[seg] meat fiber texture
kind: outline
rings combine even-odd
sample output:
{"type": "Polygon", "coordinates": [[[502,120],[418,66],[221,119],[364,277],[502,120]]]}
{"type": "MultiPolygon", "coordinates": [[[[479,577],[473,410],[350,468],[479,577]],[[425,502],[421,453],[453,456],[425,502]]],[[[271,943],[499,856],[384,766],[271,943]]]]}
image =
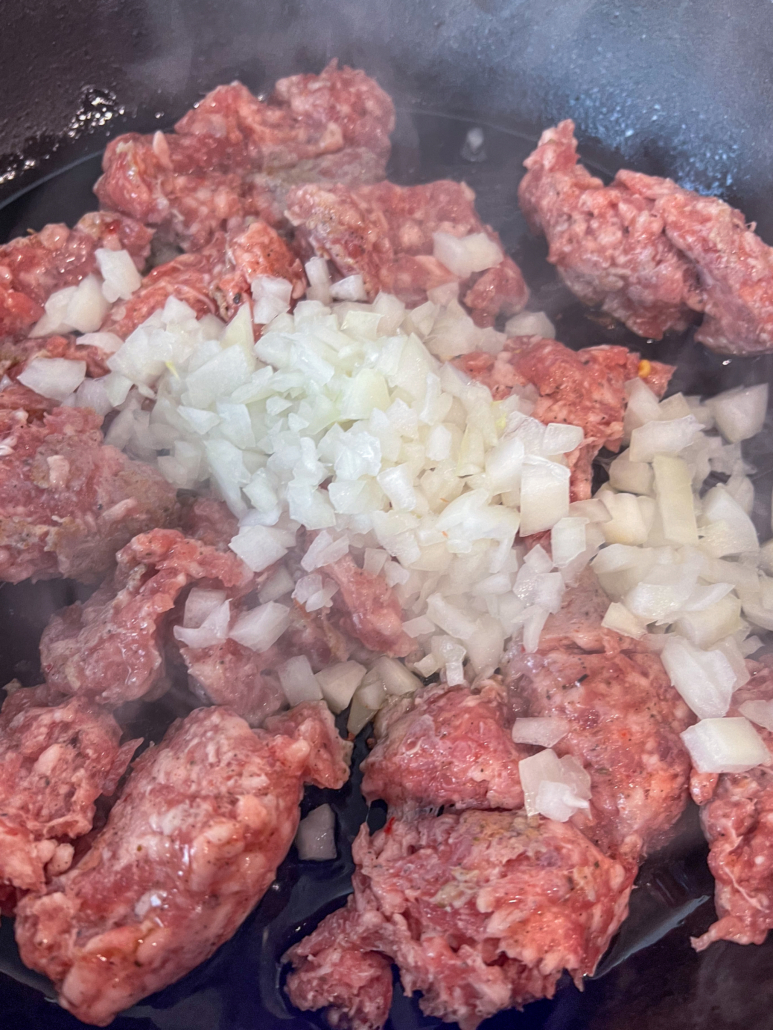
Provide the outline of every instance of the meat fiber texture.
{"type": "Polygon", "coordinates": [[[307,252],[330,259],[342,277],[361,274],[368,299],[372,302],[380,291],[396,295],[411,308],[426,301],[428,289],[458,282],[461,296],[478,325],[491,326],[498,314],[511,315],[523,309],[529,293],[518,266],[506,255],[498,265],[462,281],[433,256],[433,233],[441,231],[460,237],[484,231],[501,249],[500,237],[488,226],[483,225],[474,207],[474,192],[463,183],[442,180],[424,185],[403,187],[387,182],[361,187],[305,185],[289,191],[286,212],[307,252]]]}
{"type": "Polygon", "coordinates": [[[84,582],[96,582],[114,566],[116,551],[141,531],[171,523],[176,516],[175,492],[157,471],[102,443],[101,418],[89,409],[56,408],[38,421],[31,421],[26,411],[0,410],[0,579],[11,582],[64,576],[84,582]]]}
{"type": "Polygon", "coordinates": [[[101,329],[125,338],[156,311],[163,308],[168,298],[173,297],[188,304],[199,318],[207,314],[216,314],[229,321],[245,301],[249,300],[252,281],[259,276],[282,278],[291,282],[293,300],[301,297],[307,288],[302,264],[274,229],[263,221],[254,221],[246,226],[239,222],[227,233],[218,232],[201,250],[180,255],[156,267],[144,278],[140,287],[127,301],[113,307],[106,318],[101,329]]]}
{"type": "Polygon", "coordinates": [[[6,700],[0,713],[0,885],[22,891],[43,891],[47,874],[65,872],[73,858],[73,841],[91,831],[97,797],[113,793],[139,743],[138,739],[119,746],[120,728],[109,713],[81,699],[68,698],[56,704],[51,689],[44,687],[16,689],[6,700]]]}
{"type": "Polygon", "coordinates": [[[542,422],[578,425],[584,430],[584,442],[567,456],[571,471],[571,500],[589,499],[592,489],[592,461],[602,447],[615,451],[620,448],[626,404],[625,383],[640,376],[659,398],[665,391],[675,368],[658,362],[641,361],[638,354],[618,346],[599,346],[573,351],[556,341],[533,336],[510,339],[498,355],[476,352],[456,359],[454,363],[464,372],[487,386],[496,400],[507,397],[517,388],[531,383],[539,394],[531,415],[542,422]]]}
{"type": "MultiPolygon", "coordinates": [[[[715,880],[715,907],[718,919],[706,932],[692,942],[697,951],[702,951],[715,941],[726,940],[741,944],[762,944],[773,925],[773,769],[760,765],[744,773],[703,774],[693,773],[691,786],[694,800],[702,806],[701,821],[710,849],[708,863],[715,880]]],[[[739,715],[738,707],[746,701],[773,701],[773,668],[749,662],[755,671],[750,681],[735,692],[729,716],[739,715]]],[[[773,733],[757,725],[756,728],[770,750],[773,746],[773,733]]]]}
{"type": "Polygon", "coordinates": [[[560,717],[568,722],[568,732],[554,747],[557,756],[572,755],[591,776],[591,806],[589,816],[579,813],[572,819],[603,851],[635,866],[643,855],[661,845],[686,806],[689,792],[690,759],[679,735],[695,718],[672,686],[658,655],[648,653],[584,654],[556,651],[545,654],[514,654],[508,662],[505,679],[511,693],[511,702],[518,715],[537,717],[560,717]]]}
{"type": "Polygon", "coordinates": [[[63,693],[84,695],[104,704],[117,705],[146,696],[161,681],[164,671],[163,653],[168,616],[184,588],[192,583],[224,587],[236,596],[249,590],[253,583],[252,572],[231,552],[227,553],[185,536],[177,530],[158,529],[134,537],[117,556],[117,569],[111,582],[103,584],[84,604],[77,603],[54,615],[43,633],[40,646],[42,667],[48,683],[63,693]]]}
{"type": "Polygon", "coordinates": [[[153,231],[126,215],[105,211],[85,214],[72,230],[62,224],[49,224],[39,232],[14,239],[0,247],[0,338],[23,339],[28,331],[43,314],[43,306],[50,294],[67,286],[75,285],[87,275],[97,270],[95,251],[100,248],[129,250],[138,269],[142,270],[148,258],[153,231]]]}
{"type": "Polygon", "coordinates": [[[695,338],[719,353],[750,354],[773,350],[773,250],[754,233],[755,224],[747,225],[745,215],[718,198],[700,196],[668,180],[622,169],[608,187],[578,163],[574,124],[567,120],[543,133],[538,146],[525,162],[527,172],[518,188],[521,207],[532,228],[548,237],[549,258],[571,290],[587,304],[598,305],[640,335],[658,339],[668,330],[682,331],[703,312],[703,319],[695,338]]]}
{"type": "Polygon", "coordinates": [[[478,690],[441,684],[425,687],[411,697],[393,700],[379,715],[376,728],[377,743],[362,765],[362,790],[366,800],[384,799],[393,811],[413,812],[417,810],[451,806],[455,808],[522,809],[524,800],[517,763],[535,752],[535,748],[514,743],[511,736],[512,719],[507,702],[507,693],[500,680],[485,680],[478,690]]]}
{"type": "Polygon", "coordinates": [[[158,227],[160,235],[189,249],[198,249],[235,220],[258,216],[273,224],[282,224],[288,181],[368,183],[382,177],[390,148],[389,136],[394,127],[394,107],[388,95],[365,73],[331,63],[318,75],[299,75],[280,80],[268,101],[259,100],[238,82],[215,88],[177,123],[174,134],[144,136],[129,133],[110,142],[103,158],[103,175],[94,188],[102,206],[123,211],[145,224],[158,227]]]}
{"type": "Polygon", "coordinates": [[[459,1024],[462,1030],[473,1030],[484,1019],[502,1009],[552,995],[561,972],[566,968],[578,984],[594,967],[626,913],[632,878],[628,869],[602,853],[571,824],[528,819],[524,812],[467,812],[407,820],[393,819],[371,837],[363,826],[354,844],[354,892],[346,907],[335,912],[287,954],[295,969],[288,978],[289,998],[301,1009],[326,1008],[329,1025],[357,1030],[378,1030],[385,1022],[392,997],[388,961],[395,961],[406,993],[421,991],[420,1008],[428,1015],[459,1024]]]}
{"type": "Polygon", "coordinates": [[[23,962],[53,979],[62,1005],[84,1022],[106,1026],[119,1011],[186,974],[215,951],[236,930],[268,888],[296,833],[304,782],[337,789],[346,781],[351,747],[339,738],[328,710],[321,704],[305,704],[273,720],[268,731],[255,731],[225,707],[200,708],[172,726],[159,746],[151,748],[138,759],[121,795],[87,855],[72,870],[53,881],[45,895],[25,897],[18,908],[16,936],[23,962]]]}

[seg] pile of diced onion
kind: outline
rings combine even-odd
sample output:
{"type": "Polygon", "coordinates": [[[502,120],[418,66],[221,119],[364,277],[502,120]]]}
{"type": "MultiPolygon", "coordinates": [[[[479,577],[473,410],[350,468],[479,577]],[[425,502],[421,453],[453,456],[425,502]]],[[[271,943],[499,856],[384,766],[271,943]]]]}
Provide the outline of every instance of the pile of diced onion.
{"type": "MultiPolygon", "coordinates": [[[[230,547],[257,573],[274,567],[260,592],[260,606],[233,619],[225,598],[198,598],[180,631],[194,647],[232,637],[260,652],[273,644],[287,626],[292,602],[317,612],[332,606],[338,588],[324,568],[347,554],[391,585],[404,611],[403,629],[416,643],[406,663],[381,657],[369,668],[347,661],[315,675],[303,656],[285,662],[279,677],[291,703],[323,695],[335,712],[350,706],[349,730],[358,732],[391,695],[412,692],[423,678],[440,672],[451,686],[493,673],[510,642],[535,651],[548,614],[559,611],[564,591],[590,562],[610,600],[603,626],[645,641],[660,654],[674,685],[700,721],[683,735],[697,769],[735,772],[767,760],[767,751],[752,723],[773,726],[773,714],[745,708],[744,717],[726,718],[734,690],[749,680],[744,658],[761,647],[752,627],[773,631],[773,541],[761,548],[750,513],[755,494],[740,444],[761,430],[767,406],[767,386],[733,390],[707,401],[678,394],[660,402],[640,378],[627,384],[626,447],[611,463],[608,481],[592,500],[570,503],[567,455],[583,442],[581,428],[532,419],[534,388],[519,388],[501,402],[446,361],[473,350],[499,351],[506,334],[476,327],[457,301],[455,287],[441,287],[413,311],[386,293],[367,304],[359,275],[331,284],[325,261],[314,257],[306,266],[311,288],[290,314],[290,286],[282,280],[260,277],[252,285],[252,297],[227,325],[172,298],[125,340],[98,331],[109,302],[128,298],[138,285],[125,259],[103,250],[97,274],[49,299],[38,333],[76,329],[111,353],[107,377],[85,380],[85,362],[40,358],[30,363],[20,380],[47,397],[113,414],[106,440],[157,467],[172,485],[190,490],[210,484],[240,521],[230,547]],[[549,530],[551,547],[526,549],[519,538],[549,530]],[[704,492],[704,481],[713,472],[728,478],[704,492]],[[305,528],[307,549],[298,562],[296,539],[305,528]],[[253,321],[265,326],[254,344],[253,321]]],[[[588,805],[588,787],[577,769],[550,749],[563,735],[550,720],[517,720],[515,738],[546,747],[523,770],[528,808],[558,818],[588,805]]],[[[477,238],[437,245],[450,263],[494,261],[477,238]]],[[[545,315],[527,312],[508,323],[509,335],[552,332],[545,315]]]]}

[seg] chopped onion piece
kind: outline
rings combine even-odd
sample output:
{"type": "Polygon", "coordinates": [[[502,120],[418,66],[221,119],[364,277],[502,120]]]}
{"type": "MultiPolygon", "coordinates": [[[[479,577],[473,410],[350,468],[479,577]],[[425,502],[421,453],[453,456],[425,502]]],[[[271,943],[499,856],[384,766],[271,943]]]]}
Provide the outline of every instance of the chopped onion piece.
{"type": "Polygon", "coordinates": [[[548,339],[555,339],[555,327],[548,317],[544,312],[536,312],[524,311],[519,314],[512,316],[505,325],[505,332],[508,338],[523,336],[538,336],[548,339]]]}
{"type": "Polygon", "coordinates": [[[225,590],[210,589],[193,586],[186,600],[182,625],[186,628],[199,628],[211,614],[223,604],[226,599],[226,594],[225,590]]]}
{"type": "Polygon", "coordinates": [[[318,682],[311,668],[308,658],[302,655],[291,658],[279,665],[277,671],[282,689],[289,704],[293,707],[303,702],[321,700],[323,695],[318,682]]]}
{"type": "Polygon", "coordinates": [[[697,434],[702,431],[702,427],[692,414],[678,419],[648,422],[632,431],[629,453],[631,462],[649,462],[658,454],[676,454],[692,444],[697,434]]]}
{"type": "Polygon", "coordinates": [[[756,551],[759,546],[756,530],[752,521],[743,509],[724,486],[720,484],[711,489],[703,499],[703,516],[710,525],[702,531],[704,548],[715,557],[722,557],[729,554],[737,554],[747,551],[756,551]]]}
{"type": "Polygon", "coordinates": [[[21,383],[42,396],[59,401],[63,400],[76,390],[84,380],[87,366],[85,362],[61,358],[38,357],[31,361],[17,378],[21,383]]]}
{"type": "Polygon", "coordinates": [[[692,487],[692,476],[686,461],[673,455],[657,454],[653,460],[655,490],[664,536],[670,543],[698,545],[698,533],[692,487]]]}
{"type": "Polygon", "coordinates": [[[569,755],[560,760],[552,749],[546,749],[519,762],[519,773],[524,795],[526,813],[530,816],[540,814],[557,821],[566,821],[579,809],[589,809],[590,789],[590,775],[569,755]]]}
{"type": "Polygon", "coordinates": [[[367,684],[363,683],[354,693],[347,723],[347,732],[355,736],[371,721],[387,699],[386,689],[382,681],[377,679],[367,684]]]}
{"type": "Polygon", "coordinates": [[[238,534],[230,540],[229,546],[253,572],[261,572],[285,556],[295,540],[288,541],[288,536],[286,532],[269,527],[256,525],[241,528],[238,534]]]}
{"type": "Polygon", "coordinates": [[[773,732],[773,700],[749,700],[739,705],[739,710],[743,716],[767,730],[773,732]]]}
{"type": "Polygon", "coordinates": [[[586,549],[586,527],[588,519],[569,516],[559,520],[551,529],[551,550],[553,561],[558,568],[564,568],[586,549]]]}
{"type": "Polygon", "coordinates": [[[129,252],[125,250],[112,250],[105,248],[98,248],[95,252],[95,256],[103,281],[102,292],[106,300],[111,304],[119,299],[128,300],[131,296],[141,285],[141,277],[129,252]]]}
{"type": "Polygon", "coordinates": [[[717,426],[724,437],[733,444],[755,436],[762,428],[766,415],[768,399],[768,383],[747,387],[740,387],[720,393],[706,402],[716,421],[717,426]]]}
{"type": "Polygon", "coordinates": [[[241,614],[232,627],[228,635],[232,639],[256,652],[264,652],[275,643],[288,627],[290,620],[289,608],[270,600],[256,608],[241,614]]]}
{"type": "Polygon", "coordinates": [[[433,234],[434,247],[433,256],[461,279],[466,279],[474,272],[480,272],[499,264],[503,258],[503,254],[497,244],[484,233],[478,233],[459,238],[449,233],[440,231],[433,234]]]}
{"type": "Polygon", "coordinates": [[[551,748],[565,736],[569,729],[569,725],[567,721],[559,717],[527,717],[515,719],[512,730],[513,742],[531,744],[547,748],[551,748]]]}
{"type": "Polygon", "coordinates": [[[705,649],[711,647],[718,641],[741,629],[741,602],[738,597],[728,594],[707,607],[696,611],[683,611],[675,621],[674,626],[678,633],[685,637],[696,647],[705,649]]]}
{"type": "Polygon", "coordinates": [[[646,625],[623,605],[617,602],[611,602],[601,623],[602,627],[606,628],[618,633],[629,636],[635,639],[640,639],[646,631],[646,625]]]}
{"type": "Polygon", "coordinates": [[[324,861],[336,858],[335,827],[335,816],[329,804],[323,804],[312,810],[299,824],[295,839],[299,857],[303,861],[324,861]]]}
{"type": "Polygon", "coordinates": [[[366,672],[365,667],[354,661],[348,661],[328,666],[316,674],[317,680],[328,707],[337,715],[346,709],[350,703],[355,692],[362,682],[366,672]]]}
{"type": "Polygon", "coordinates": [[[742,773],[761,764],[770,764],[770,754],[762,739],[751,723],[743,717],[705,719],[681,732],[681,737],[690,755],[695,769],[700,773],[742,773]]]}
{"type": "Polygon", "coordinates": [[[383,685],[388,695],[402,695],[414,693],[421,685],[420,680],[409,671],[402,662],[390,657],[382,656],[373,665],[364,678],[364,684],[379,682],[383,685]]]}
{"type": "Polygon", "coordinates": [[[200,626],[196,628],[187,628],[180,626],[174,627],[174,638],[192,648],[200,648],[209,647],[223,642],[227,637],[230,618],[230,602],[226,600],[207,616],[200,626]]]}
{"type": "Polygon", "coordinates": [[[64,317],[64,322],[79,332],[86,333],[95,332],[99,329],[107,314],[110,306],[102,293],[100,280],[93,274],[85,277],[79,284],[69,300],[64,317]]]}
{"type": "Polygon", "coordinates": [[[291,592],[294,588],[294,581],[292,576],[288,570],[284,565],[280,565],[262,585],[259,589],[258,596],[261,603],[266,603],[270,601],[275,601],[291,592]]]}
{"type": "Polygon", "coordinates": [[[292,296],[292,285],[289,281],[282,278],[267,276],[258,276],[251,282],[251,290],[254,302],[253,309],[253,321],[257,324],[266,324],[289,309],[292,296]]]}
{"type": "Polygon", "coordinates": [[[522,536],[528,536],[551,528],[561,519],[568,515],[570,469],[564,466],[543,458],[531,456],[524,460],[521,483],[521,517],[520,532],[522,536]]]}
{"type": "Polygon", "coordinates": [[[661,652],[661,659],[673,685],[691,709],[702,719],[720,718],[727,712],[736,683],[736,676],[727,658],[718,650],[704,651],[694,647],[688,641],[672,635],[661,652]]]}

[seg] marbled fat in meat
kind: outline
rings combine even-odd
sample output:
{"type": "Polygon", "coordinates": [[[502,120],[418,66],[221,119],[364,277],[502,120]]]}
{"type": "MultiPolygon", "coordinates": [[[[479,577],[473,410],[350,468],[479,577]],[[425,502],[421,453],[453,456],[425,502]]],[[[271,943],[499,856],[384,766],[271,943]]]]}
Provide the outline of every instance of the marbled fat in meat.
{"type": "Polygon", "coordinates": [[[341,740],[324,705],[306,704],[273,721],[268,731],[252,731],[244,721],[224,707],[198,709],[171,727],[159,746],[147,750],[137,762],[105,826],[77,867],[54,880],[45,895],[24,898],[18,908],[15,932],[23,962],[54,980],[61,1004],[81,1020],[106,1026],[119,1011],[186,974],[231,936],[264,894],[289,848],[297,828],[304,781],[337,790],[347,780],[351,746],[341,740]]]}
{"type": "Polygon", "coordinates": [[[511,733],[512,719],[507,702],[507,693],[499,680],[487,680],[475,690],[465,686],[454,687],[438,684],[423,688],[410,698],[393,699],[376,719],[376,745],[362,764],[362,790],[366,800],[384,799],[393,811],[411,812],[418,809],[451,806],[457,808],[518,809],[524,806],[517,762],[535,752],[533,747],[514,744],[511,733]]]}
{"type": "Polygon", "coordinates": [[[41,637],[41,664],[48,683],[67,694],[81,694],[115,706],[147,695],[160,680],[164,670],[163,655],[164,631],[170,613],[183,589],[192,582],[225,587],[235,595],[250,589],[254,577],[235,554],[223,551],[186,537],[176,530],[157,529],[134,537],[117,556],[118,565],[112,581],[103,585],[85,604],[77,603],[54,615],[41,637]]]}
{"type": "Polygon", "coordinates": [[[674,368],[658,362],[641,361],[638,354],[616,346],[599,346],[573,351],[557,341],[532,336],[511,338],[497,356],[476,352],[456,359],[455,364],[468,375],[487,386],[496,400],[507,397],[515,390],[528,384],[535,386],[539,394],[532,413],[533,417],[546,424],[553,422],[580,426],[584,433],[584,443],[567,456],[572,473],[571,484],[572,501],[591,497],[592,481],[592,461],[602,447],[615,451],[621,445],[626,404],[625,383],[639,377],[660,397],[664,393],[674,368]]]}
{"type": "Polygon", "coordinates": [[[115,553],[135,535],[152,527],[168,525],[176,516],[175,492],[153,467],[130,459],[115,448],[102,443],[101,418],[89,409],[57,408],[33,422],[25,411],[0,411],[0,579],[12,582],[63,576],[90,583],[103,577],[115,564],[115,553]]]}
{"type": "Polygon", "coordinates": [[[49,687],[17,688],[6,700],[0,712],[0,885],[23,891],[44,891],[47,871],[65,872],[73,857],[72,842],[91,830],[98,796],[113,793],[140,741],[135,740],[119,746],[121,730],[109,713],[81,699],[68,698],[58,701],[49,687]]]}
{"type": "Polygon", "coordinates": [[[391,983],[378,959],[365,962],[363,955],[384,956],[397,964],[405,992],[421,991],[419,1004],[424,1013],[472,1030],[494,1012],[551,995],[564,968],[578,981],[592,971],[627,912],[632,872],[603,854],[571,824],[528,819],[524,812],[468,812],[392,820],[372,837],[363,826],[354,844],[354,893],[346,907],[334,913],[287,954],[294,967],[287,984],[290,1000],[302,1010],[325,1008],[329,1025],[354,1030],[380,1030],[391,1002],[391,983]]]}

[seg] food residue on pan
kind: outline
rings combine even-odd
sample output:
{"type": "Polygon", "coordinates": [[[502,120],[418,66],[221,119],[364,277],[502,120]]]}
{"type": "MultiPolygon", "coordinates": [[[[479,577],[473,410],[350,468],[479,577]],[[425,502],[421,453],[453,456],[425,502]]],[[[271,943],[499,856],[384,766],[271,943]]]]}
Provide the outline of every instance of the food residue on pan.
{"type": "MultiPolygon", "coordinates": [[[[757,632],[773,629],[773,541],[761,545],[751,516],[755,490],[742,445],[764,427],[768,387],[751,385],[708,398],[667,393],[673,368],[621,347],[565,348],[544,313],[528,311],[528,285],[463,182],[400,186],[384,180],[394,116],[391,100],[367,74],[331,63],[322,73],[281,79],[266,102],[236,83],[216,88],[168,133],[122,135],[108,145],[96,191],[102,210],[0,246],[0,580],[68,578],[96,587],[89,598],[53,614],[40,642],[43,684],[9,684],[0,716],[0,897],[26,965],[51,977],[63,1007],[96,1026],[188,972],[231,936],[264,894],[294,840],[303,861],[336,856],[334,811],[324,804],[299,821],[304,783],[339,790],[348,779],[353,737],[373,724],[361,791],[390,808],[384,829],[357,835],[352,897],[288,951],[287,998],[301,1010],[324,1009],[330,1026],[380,1030],[390,1013],[393,963],[424,1012],[473,1030],[489,1014],[553,994],[564,970],[581,985],[623,921],[640,862],[665,842],[691,796],[702,808],[719,919],[697,941],[761,942],[773,924],[773,862],[769,853],[773,671],[757,632]],[[154,744],[127,734],[136,713],[171,689],[187,712],[154,744]],[[594,460],[604,450],[609,481],[593,493],[594,460]]],[[[550,260],[576,295],[648,338],[698,322],[697,338],[720,353],[753,354],[773,347],[773,254],[736,210],[665,180],[623,170],[608,187],[579,165],[571,121],[545,131],[518,189],[531,228],[547,236],[550,260]]]]}

